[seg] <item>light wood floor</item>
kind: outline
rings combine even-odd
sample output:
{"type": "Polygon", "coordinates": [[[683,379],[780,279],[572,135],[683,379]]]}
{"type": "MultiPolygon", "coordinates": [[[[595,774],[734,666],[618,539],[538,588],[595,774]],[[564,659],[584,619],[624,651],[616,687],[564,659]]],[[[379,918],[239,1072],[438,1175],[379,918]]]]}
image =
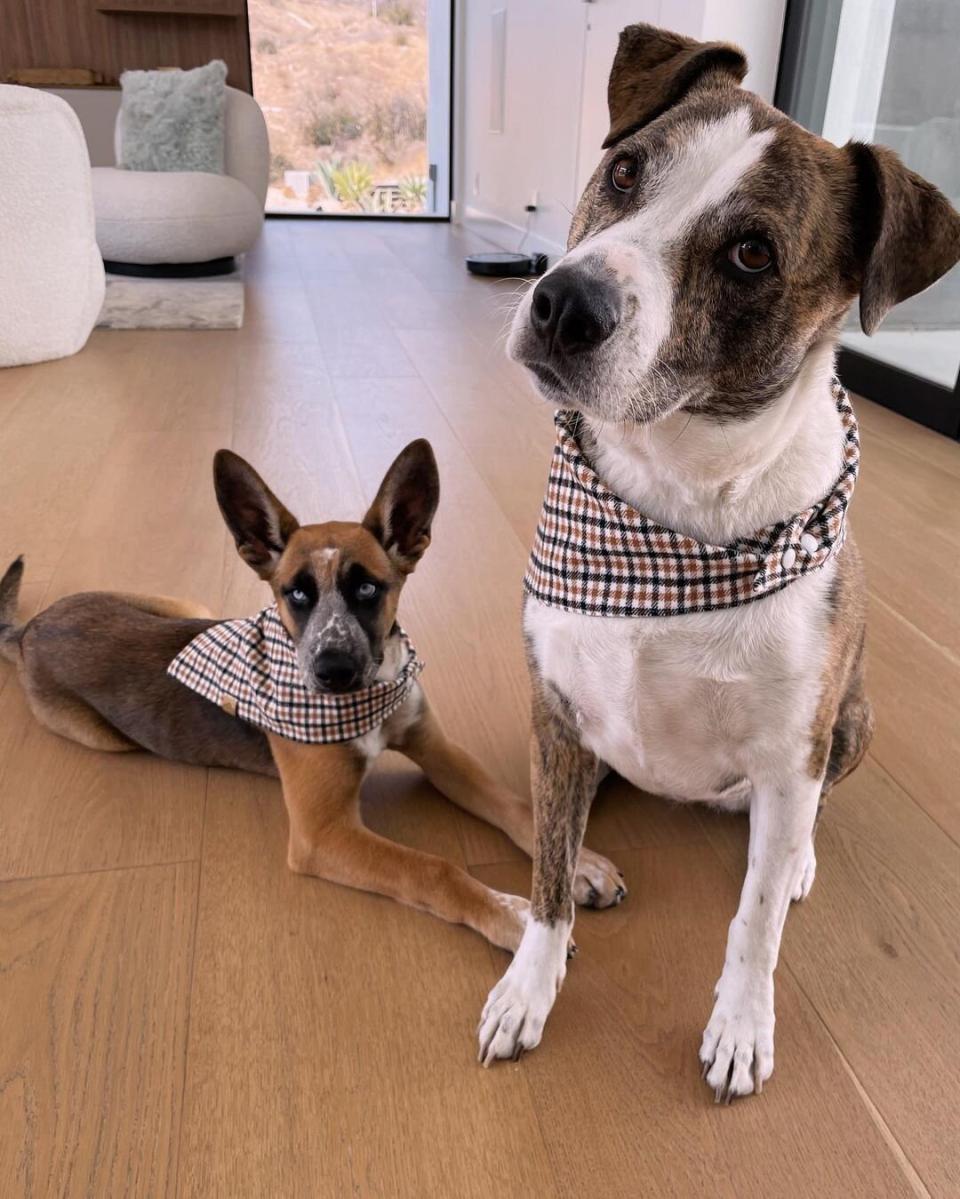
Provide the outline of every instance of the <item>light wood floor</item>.
{"type": "MultiPolygon", "coordinates": [[[[285,823],[277,784],[228,772],[195,770],[138,755],[102,757],[52,737],[32,722],[8,666],[0,680],[0,1196],[62,1196],[887,1196],[960,1194],[960,819],[957,717],[960,706],[960,447],[863,402],[864,465],[853,517],[871,576],[871,679],[880,725],[867,762],[832,798],[818,837],[819,873],[811,899],[789,915],[778,979],[777,1072],[761,1098],[718,1109],[700,1078],[696,1055],[743,869],[746,821],[668,805],[614,784],[598,800],[588,839],[624,869],[632,892],[622,909],[578,917],[579,953],[539,1051],[486,1072],[475,1064],[474,1028],[484,997],[507,963],[475,935],[382,900],[291,875],[284,868],[285,823]]],[[[551,415],[530,397],[497,343],[514,287],[469,279],[463,271],[464,236],[448,228],[275,223],[250,262],[247,323],[241,332],[96,332],[82,354],[59,362],[0,372],[0,564],[25,551],[27,611],[78,588],[138,589],[191,596],[230,616],[255,611],[265,592],[232,551],[212,498],[210,456],[225,444],[250,457],[301,518],[358,517],[394,452],[412,436],[428,435],[441,462],[443,497],[433,546],[409,587],[403,617],[429,664],[424,681],[447,728],[515,787],[526,789],[527,691],[518,626],[520,581],[551,448],[551,415]]],[[[368,784],[368,820],[387,835],[462,862],[486,882],[527,894],[530,866],[502,836],[446,804],[399,759],[386,759],[368,784]]]]}

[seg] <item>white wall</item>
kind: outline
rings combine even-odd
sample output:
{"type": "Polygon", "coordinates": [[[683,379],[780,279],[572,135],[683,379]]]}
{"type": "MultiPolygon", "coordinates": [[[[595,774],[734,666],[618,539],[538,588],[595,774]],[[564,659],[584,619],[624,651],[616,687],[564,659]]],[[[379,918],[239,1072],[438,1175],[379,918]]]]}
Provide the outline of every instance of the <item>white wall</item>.
{"type": "Polygon", "coordinates": [[[459,46],[456,185],[457,215],[505,248],[516,248],[528,215],[523,210],[536,192],[538,208],[526,247],[559,254],[565,245],[570,216],[579,195],[601,156],[601,143],[607,131],[606,85],[620,30],[629,23],[647,21],[702,40],[727,40],[742,45],[752,66],[745,85],[771,100],[776,79],[786,0],[549,0],[462,0],[458,10],[459,46]],[[505,8],[507,12],[504,132],[490,132],[491,13],[505,8]]]}
{"type": "Polygon", "coordinates": [[[463,104],[457,199],[471,216],[490,217],[517,228],[500,230],[502,243],[514,249],[527,216],[524,209],[537,193],[536,236],[528,245],[545,248],[565,240],[572,202],[577,159],[580,92],[585,32],[585,6],[581,0],[466,0],[459,24],[463,32],[457,92],[463,104]],[[507,9],[504,132],[491,133],[492,12],[507,9]]]}

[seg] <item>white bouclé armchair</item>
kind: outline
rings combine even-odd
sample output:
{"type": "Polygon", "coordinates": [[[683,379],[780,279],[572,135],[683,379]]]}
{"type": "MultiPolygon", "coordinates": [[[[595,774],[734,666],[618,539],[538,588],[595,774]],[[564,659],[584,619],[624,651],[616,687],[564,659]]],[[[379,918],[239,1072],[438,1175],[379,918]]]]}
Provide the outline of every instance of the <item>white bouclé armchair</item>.
{"type": "MultiPolygon", "coordinates": [[[[110,270],[113,263],[153,266],[199,264],[223,262],[251,248],[262,228],[269,171],[269,143],[264,117],[256,101],[247,93],[227,87],[225,111],[225,173],[137,171],[113,167],[95,167],[92,173],[98,244],[110,270]]],[[[115,149],[119,161],[122,132],[122,111],[118,113],[115,131],[115,149]]]]}
{"type": "Polygon", "coordinates": [[[0,367],[23,365],[71,355],[84,346],[100,312],[104,295],[104,269],[95,238],[90,166],[86,142],[77,116],[63,99],[33,88],[0,84],[0,367]]]}

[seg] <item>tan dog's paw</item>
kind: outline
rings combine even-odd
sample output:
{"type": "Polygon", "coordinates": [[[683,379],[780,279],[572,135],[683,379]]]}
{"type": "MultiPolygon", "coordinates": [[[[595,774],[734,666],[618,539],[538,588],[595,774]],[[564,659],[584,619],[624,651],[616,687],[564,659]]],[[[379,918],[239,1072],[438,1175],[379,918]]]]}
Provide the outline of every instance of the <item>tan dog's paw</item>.
{"type": "Polygon", "coordinates": [[[619,905],[627,895],[627,890],[622,872],[610,861],[598,854],[584,847],[580,852],[573,890],[575,902],[579,905],[594,908],[604,908],[619,905]]]}
{"type": "Polygon", "coordinates": [[[817,864],[813,842],[811,839],[802,857],[802,862],[792,889],[791,898],[794,902],[799,902],[807,898],[814,882],[817,864]]]}

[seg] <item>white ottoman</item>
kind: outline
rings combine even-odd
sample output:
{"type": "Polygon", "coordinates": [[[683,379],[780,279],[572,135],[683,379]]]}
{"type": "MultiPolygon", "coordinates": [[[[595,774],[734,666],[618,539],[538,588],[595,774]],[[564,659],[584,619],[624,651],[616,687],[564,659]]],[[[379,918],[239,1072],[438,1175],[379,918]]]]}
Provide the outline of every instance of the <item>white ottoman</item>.
{"type": "Polygon", "coordinates": [[[32,88],[0,84],[0,336],[0,367],[28,364],[74,354],[84,345],[99,314],[104,295],[104,269],[95,238],[89,157],[79,121],[70,106],[60,98],[32,88]]]}
{"type": "MultiPolygon", "coordinates": [[[[245,93],[227,87],[225,113],[225,173],[135,171],[113,168],[92,169],[97,238],[103,258],[110,263],[146,266],[200,264],[229,259],[250,249],[262,228],[269,169],[269,145],[264,118],[255,100],[245,93]]],[[[122,114],[117,115],[115,143],[119,160],[122,114]]]]}

